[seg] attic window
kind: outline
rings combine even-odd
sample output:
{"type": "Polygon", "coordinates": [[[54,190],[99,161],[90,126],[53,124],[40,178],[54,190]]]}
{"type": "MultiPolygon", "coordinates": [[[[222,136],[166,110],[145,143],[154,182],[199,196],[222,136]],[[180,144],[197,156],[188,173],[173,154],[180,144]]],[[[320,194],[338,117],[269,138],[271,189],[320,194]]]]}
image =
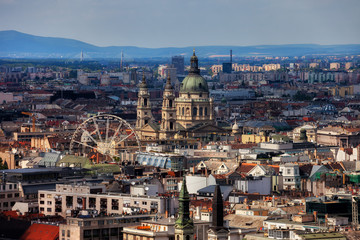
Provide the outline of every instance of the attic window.
{"type": "Polygon", "coordinates": [[[224,165],[222,165],[221,168],[224,168],[224,165]]]}

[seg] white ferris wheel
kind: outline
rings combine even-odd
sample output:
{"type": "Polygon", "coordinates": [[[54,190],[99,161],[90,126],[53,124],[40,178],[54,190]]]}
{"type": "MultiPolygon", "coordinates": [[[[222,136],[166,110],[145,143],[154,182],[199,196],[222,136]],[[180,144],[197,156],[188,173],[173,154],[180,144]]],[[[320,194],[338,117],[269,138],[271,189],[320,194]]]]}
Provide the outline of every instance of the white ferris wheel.
{"type": "Polygon", "coordinates": [[[121,157],[121,153],[129,150],[140,151],[140,141],[135,131],[127,121],[117,116],[108,114],[104,114],[89,118],[79,125],[72,137],[70,144],[70,152],[74,154],[85,156],[98,162],[111,161],[109,162],[124,161],[121,157]]]}

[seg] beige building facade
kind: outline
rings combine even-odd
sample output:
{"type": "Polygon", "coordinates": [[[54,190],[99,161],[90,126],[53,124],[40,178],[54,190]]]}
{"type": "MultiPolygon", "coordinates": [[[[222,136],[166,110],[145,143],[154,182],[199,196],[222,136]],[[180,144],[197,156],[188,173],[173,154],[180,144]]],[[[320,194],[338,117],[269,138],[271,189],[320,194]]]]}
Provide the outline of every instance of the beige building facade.
{"type": "Polygon", "coordinates": [[[99,214],[109,215],[110,214],[118,214],[116,215],[127,214],[154,213],[165,213],[164,202],[165,200],[159,197],[141,196],[135,196],[127,194],[109,193],[91,193],[91,187],[84,185],[68,185],[58,184],[55,191],[42,190],[38,192],[38,196],[39,212],[48,215],[60,215],[64,217],[71,215],[71,210],[81,210],[86,209],[97,210],[99,214]]]}

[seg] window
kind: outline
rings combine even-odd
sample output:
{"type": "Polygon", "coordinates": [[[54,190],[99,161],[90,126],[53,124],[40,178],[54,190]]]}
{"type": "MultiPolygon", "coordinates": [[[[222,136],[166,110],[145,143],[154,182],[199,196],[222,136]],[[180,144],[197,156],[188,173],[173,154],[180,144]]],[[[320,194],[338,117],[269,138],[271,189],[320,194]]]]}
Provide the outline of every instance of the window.
{"type": "Polygon", "coordinates": [[[142,205],[147,205],[147,203],[148,202],[144,201],[143,200],[142,205]]]}
{"type": "Polygon", "coordinates": [[[47,201],[47,205],[51,205],[53,203],[51,201],[47,201]]]}
{"type": "Polygon", "coordinates": [[[207,116],[207,107],[205,107],[204,116],[207,116]]]}
{"type": "Polygon", "coordinates": [[[99,237],[100,231],[99,229],[94,229],[93,232],[93,237],[99,237]]]}
{"type": "Polygon", "coordinates": [[[118,234],[118,229],[116,228],[111,228],[110,231],[111,236],[117,236],[118,234]]]}
{"type": "Polygon", "coordinates": [[[287,174],[290,174],[291,172],[291,170],[289,169],[287,169],[287,174]]]}
{"type": "Polygon", "coordinates": [[[3,198],[5,198],[5,194],[0,194],[0,199],[3,198]]]}
{"type": "Polygon", "coordinates": [[[7,198],[12,198],[13,195],[11,194],[7,194],[7,198]]]}
{"type": "Polygon", "coordinates": [[[197,108],[195,106],[193,109],[193,115],[196,116],[197,114],[197,108]]]}
{"type": "Polygon", "coordinates": [[[40,194],[40,198],[42,198],[46,196],[44,194],[40,194]]]}
{"type": "Polygon", "coordinates": [[[44,204],[44,201],[40,201],[40,204],[44,204]]]}
{"type": "Polygon", "coordinates": [[[3,205],[4,208],[7,208],[8,206],[8,202],[4,202],[3,205]]]}
{"type": "Polygon", "coordinates": [[[199,116],[202,116],[203,114],[203,107],[200,107],[199,112],[199,116]]]}
{"type": "Polygon", "coordinates": [[[52,209],[51,208],[47,208],[47,212],[51,212],[52,209]]]}
{"type": "Polygon", "coordinates": [[[104,225],[104,220],[98,220],[98,225],[104,225]]]}
{"type": "Polygon", "coordinates": [[[41,206],[40,211],[42,211],[43,213],[44,209],[43,206],[42,208],[41,206]]]}
{"type": "Polygon", "coordinates": [[[182,109],[182,114],[184,117],[184,106],[182,109]]]}
{"type": "Polygon", "coordinates": [[[19,193],[15,193],[14,195],[15,197],[19,197],[19,193]]]}
{"type": "Polygon", "coordinates": [[[67,230],[67,237],[70,237],[70,230],[67,230]]]}
{"type": "Polygon", "coordinates": [[[62,230],[62,236],[65,236],[65,230],[62,230]]]}
{"type": "Polygon", "coordinates": [[[9,184],[9,188],[11,191],[12,188],[12,184],[9,184]]]}
{"type": "Polygon", "coordinates": [[[91,230],[84,230],[84,238],[91,238],[91,230]]]}

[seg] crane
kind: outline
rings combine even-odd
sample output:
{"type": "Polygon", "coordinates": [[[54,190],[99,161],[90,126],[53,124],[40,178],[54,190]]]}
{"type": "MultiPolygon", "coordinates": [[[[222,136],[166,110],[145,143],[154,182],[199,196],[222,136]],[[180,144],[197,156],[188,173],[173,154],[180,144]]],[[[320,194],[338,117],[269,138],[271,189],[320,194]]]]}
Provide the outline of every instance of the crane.
{"type": "Polygon", "coordinates": [[[32,119],[32,127],[31,132],[35,132],[35,124],[36,118],[34,113],[26,112],[21,112],[22,114],[30,116],[32,119]]]}

